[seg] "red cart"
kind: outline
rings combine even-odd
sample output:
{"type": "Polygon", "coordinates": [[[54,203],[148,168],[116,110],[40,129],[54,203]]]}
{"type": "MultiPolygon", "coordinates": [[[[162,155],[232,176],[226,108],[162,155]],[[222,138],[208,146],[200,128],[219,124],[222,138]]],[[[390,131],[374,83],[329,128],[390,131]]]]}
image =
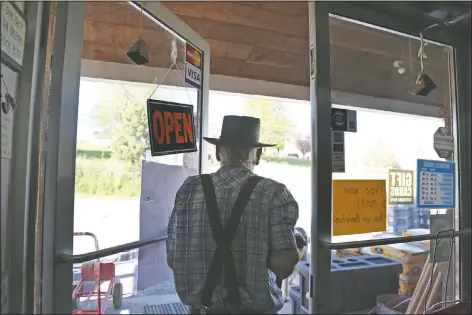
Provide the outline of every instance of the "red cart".
{"type": "MultiPolygon", "coordinates": [[[[103,314],[103,311],[106,310],[108,302],[111,296],[113,300],[113,305],[115,309],[120,309],[122,304],[123,294],[122,285],[116,277],[115,272],[115,262],[102,262],[98,259],[94,261],[83,263],[81,266],[81,279],[77,284],[73,284],[73,291],[72,295],[73,309],[72,314],[103,314]],[[91,298],[95,297],[97,301],[97,308],[89,310],[79,310],[78,305],[79,299],[86,297],[87,305],[91,298]],[[89,292],[84,292],[84,284],[87,282],[93,282],[93,289],[89,292]],[[109,281],[109,285],[105,293],[101,291],[101,284],[105,281],[109,281]],[[101,300],[104,297],[103,305],[101,300]]],[[[75,232],[73,236],[88,236],[93,238],[96,250],[99,250],[98,241],[97,237],[93,233],[87,232],[75,232]]]]}

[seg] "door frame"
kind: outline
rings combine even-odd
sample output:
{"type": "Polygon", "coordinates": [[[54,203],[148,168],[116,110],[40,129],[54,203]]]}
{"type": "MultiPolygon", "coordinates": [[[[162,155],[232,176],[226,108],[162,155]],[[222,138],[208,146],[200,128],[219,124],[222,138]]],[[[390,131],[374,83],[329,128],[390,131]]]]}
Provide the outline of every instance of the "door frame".
{"type": "MultiPolygon", "coordinates": [[[[49,106],[44,185],[44,223],[40,228],[43,236],[42,247],[42,278],[47,280],[42,282],[41,303],[41,312],[47,314],[70,314],[72,305],[72,264],[60,262],[57,257],[64,254],[73,255],[75,169],[78,111],[82,53],[86,2],[64,2],[57,2],[53,55],[54,59],[51,69],[51,87],[49,91],[49,106]]],[[[127,1],[139,11],[142,7],[147,16],[168,30],[201,50],[203,61],[203,79],[198,102],[200,117],[198,117],[201,130],[198,136],[199,142],[200,172],[204,166],[202,137],[207,134],[210,60],[210,44],[159,2],[145,1],[127,1]]]]}

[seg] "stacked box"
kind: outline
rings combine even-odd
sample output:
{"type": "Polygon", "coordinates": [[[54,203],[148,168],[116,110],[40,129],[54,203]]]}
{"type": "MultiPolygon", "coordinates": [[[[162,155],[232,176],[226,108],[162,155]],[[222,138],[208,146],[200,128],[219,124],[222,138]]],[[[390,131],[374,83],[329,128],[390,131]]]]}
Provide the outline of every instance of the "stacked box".
{"type": "Polygon", "coordinates": [[[414,228],[425,229],[429,229],[430,227],[430,210],[428,209],[420,209],[416,208],[416,210],[418,218],[418,226],[414,228]]]}
{"type": "Polygon", "coordinates": [[[418,277],[412,277],[406,276],[402,273],[399,278],[399,290],[398,294],[404,296],[412,296],[419,280],[418,277]]]}
{"type": "Polygon", "coordinates": [[[429,209],[419,209],[414,206],[410,205],[398,205],[394,206],[390,206],[388,210],[387,219],[387,225],[394,234],[398,235],[402,235],[406,230],[411,229],[429,229],[430,211],[429,209]]]}
{"type": "Polygon", "coordinates": [[[419,219],[418,215],[414,210],[414,208],[410,206],[397,205],[395,206],[390,206],[388,210],[387,217],[387,225],[391,228],[393,233],[397,235],[401,235],[405,231],[409,229],[416,228],[419,223],[419,219]]]}
{"type": "MultiPolygon", "coordinates": [[[[430,230],[428,229],[419,228],[415,229],[410,229],[404,232],[403,235],[404,236],[412,236],[425,235],[430,233],[430,230]]],[[[425,240],[424,243],[429,246],[430,244],[430,240],[425,240]]]]}
{"type": "Polygon", "coordinates": [[[424,242],[414,242],[410,243],[405,243],[368,247],[363,249],[362,252],[366,254],[377,254],[398,260],[402,265],[402,273],[399,279],[399,286],[400,286],[398,294],[403,295],[411,295],[415,288],[429,254],[429,246],[424,242]]]}
{"type": "Polygon", "coordinates": [[[341,258],[345,258],[361,256],[362,255],[360,252],[360,248],[358,248],[354,249],[336,250],[336,257],[341,258]]]}

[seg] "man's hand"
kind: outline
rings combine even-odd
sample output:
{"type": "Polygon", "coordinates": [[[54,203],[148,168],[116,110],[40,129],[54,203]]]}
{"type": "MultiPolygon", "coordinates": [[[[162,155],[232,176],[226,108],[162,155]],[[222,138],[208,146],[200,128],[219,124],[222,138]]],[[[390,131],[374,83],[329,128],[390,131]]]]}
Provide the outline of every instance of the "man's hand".
{"type": "MultiPolygon", "coordinates": [[[[296,227],[294,233],[295,239],[297,247],[298,255],[297,264],[300,259],[302,259],[302,255],[304,248],[308,245],[308,241],[307,237],[306,232],[305,230],[299,227],[296,227]]],[[[282,282],[285,278],[279,277],[276,273],[277,278],[276,279],[276,283],[279,288],[283,287],[282,286],[282,282]]],[[[292,274],[293,272],[293,267],[291,272],[292,274]]],[[[287,278],[291,275],[290,273],[290,275],[286,277],[287,278]]]]}
{"type": "Polygon", "coordinates": [[[295,249],[286,249],[284,250],[275,251],[269,254],[269,259],[268,266],[271,271],[275,274],[277,279],[284,279],[289,277],[293,272],[295,266],[299,260],[299,252],[295,249]]]}

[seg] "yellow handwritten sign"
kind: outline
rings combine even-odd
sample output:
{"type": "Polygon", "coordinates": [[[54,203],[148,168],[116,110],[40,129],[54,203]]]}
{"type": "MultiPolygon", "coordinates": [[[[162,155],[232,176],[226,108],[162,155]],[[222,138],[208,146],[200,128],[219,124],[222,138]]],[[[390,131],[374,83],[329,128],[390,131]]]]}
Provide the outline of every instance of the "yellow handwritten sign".
{"type": "Polygon", "coordinates": [[[386,198],[386,180],[333,180],[333,235],[335,236],[386,231],[386,211],[387,207],[386,198]]]}

